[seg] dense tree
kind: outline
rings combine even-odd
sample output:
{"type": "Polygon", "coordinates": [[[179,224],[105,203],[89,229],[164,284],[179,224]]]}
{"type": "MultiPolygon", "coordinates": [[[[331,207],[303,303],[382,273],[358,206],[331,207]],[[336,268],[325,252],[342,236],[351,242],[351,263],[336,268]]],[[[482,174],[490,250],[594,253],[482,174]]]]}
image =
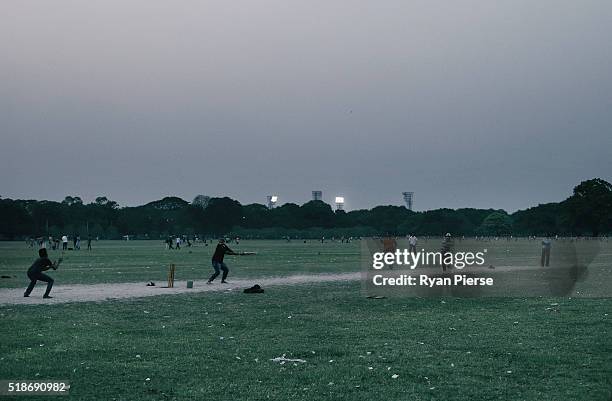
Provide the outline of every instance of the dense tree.
{"type": "Polygon", "coordinates": [[[540,204],[539,206],[515,212],[512,216],[513,224],[513,232],[517,235],[538,235],[555,233],[566,234],[574,232],[569,225],[560,225],[564,211],[563,205],[556,203],[540,204]]]}
{"type": "Polygon", "coordinates": [[[441,235],[448,232],[458,235],[525,235],[558,234],[595,235],[612,232],[612,185],[603,180],[596,179],[583,182],[576,187],[572,196],[565,201],[540,205],[508,215],[505,211],[488,209],[440,209],[414,213],[402,206],[379,206],[369,210],[333,211],[330,205],[320,201],[310,201],[301,206],[290,202],[270,210],[262,204],[243,205],[229,198],[194,199],[191,203],[177,197],[168,197],[136,207],[122,207],[102,195],[93,202],[85,206],[79,196],[67,196],[62,202],[0,199],[0,239],[17,239],[29,236],[76,234],[85,235],[88,228],[91,235],[114,239],[126,234],[138,238],[159,238],[164,236],[196,233],[207,236],[229,234],[262,238],[279,238],[285,236],[310,238],[391,234],[441,235]]]}
{"type": "Polygon", "coordinates": [[[77,196],[73,197],[74,196],[66,196],[62,203],[63,203],[69,206],[83,204],[83,202],[81,198],[77,196]]]}
{"type": "Polygon", "coordinates": [[[496,211],[489,214],[482,222],[480,226],[477,231],[480,235],[495,236],[499,236],[508,235],[512,233],[512,221],[506,212],[500,211],[496,211]]]}
{"type": "Polygon", "coordinates": [[[202,209],[207,209],[205,208],[209,205],[211,198],[208,196],[202,195],[198,195],[192,200],[192,205],[200,207],[202,209]]]}
{"type": "Polygon", "coordinates": [[[203,217],[209,232],[218,235],[223,234],[231,229],[231,228],[240,224],[242,220],[242,207],[240,203],[228,197],[222,198],[212,198],[209,203],[208,207],[204,211],[203,217]]]}
{"type": "Polygon", "coordinates": [[[571,223],[576,231],[589,231],[592,235],[597,236],[600,232],[609,230],[611,226],[612,194],[612,184],[600,179],[593,179],[584,181],[574,188],[573,194],[567,201],[567,205],[571,223]]]}
{"type": "Polygon", "coordinates": [[[118,208],[118,203],[114,201],[109,200],[107,197],[103,196],[99,197],[97,197],[94,202],[95,205],[109,208],[114,209],[118,208]]]}
{"type": "Polygon", "coordinates": [[[298,223],[298,228],[313,227],[329,227],[333,226],[334,214],[330,205],[318,200],[314,200],[306,203],[300,207],[300,216],[301,223],[298,223]]]}

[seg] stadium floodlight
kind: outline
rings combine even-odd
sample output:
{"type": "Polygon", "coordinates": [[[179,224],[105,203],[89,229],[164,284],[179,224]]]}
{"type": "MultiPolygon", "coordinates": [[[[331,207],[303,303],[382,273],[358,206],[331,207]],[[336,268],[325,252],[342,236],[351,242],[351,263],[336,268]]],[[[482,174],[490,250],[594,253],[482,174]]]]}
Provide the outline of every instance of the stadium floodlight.
{"type": "Polygon", "coordinates": [[[278,196],[276,195],[268,195],[267,198],[267,206],[269,209],[273,209],[276,205],[278,200],[278,196]]]}
{"type": "Polygon", "coordinates": [[[414,192],[402,192],[402,193],[407,209],[412,211],[413,210],[413,206],[414,192]]]}
{"type": "Polygon", "coordinates": [[[335,198],[336,210],[343,210],[344,206],[344,201],[345,203],[344,197],[338,196],[336,197],[335,198]]]}

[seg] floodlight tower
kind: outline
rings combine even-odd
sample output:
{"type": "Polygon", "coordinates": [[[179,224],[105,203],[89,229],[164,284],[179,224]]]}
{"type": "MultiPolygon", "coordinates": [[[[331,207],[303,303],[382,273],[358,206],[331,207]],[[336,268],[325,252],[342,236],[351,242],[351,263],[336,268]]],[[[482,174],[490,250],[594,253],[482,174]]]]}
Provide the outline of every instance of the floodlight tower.
{"type": "Polygon", "coordinates": [[[336,197],[335,198],[336,210],[343,210],[344,208],[344,204],[345,202],[344,197],[338,196],[336,197]]]}
{"type": "Polygon", "coordinates": [[[268,195],[267,198],[267,205],[268,209],[273,209],[276,205],[278,200],[278,196],[276,195],[268,195]]]}
{"type": "Polygon", "coordinates": [[[410,209],[412,212],[413,208],[413,202],[414,192],[403,192],[403,198],[406,204],[406,208],[407,207],[409,211],[410,209]]]}
{"type": "Polygon", "coordinates": [[[322,191],[318,190],[314,190],[313,192],[312,190],[312,200],[315,201],[322,201],[322,191]]]}

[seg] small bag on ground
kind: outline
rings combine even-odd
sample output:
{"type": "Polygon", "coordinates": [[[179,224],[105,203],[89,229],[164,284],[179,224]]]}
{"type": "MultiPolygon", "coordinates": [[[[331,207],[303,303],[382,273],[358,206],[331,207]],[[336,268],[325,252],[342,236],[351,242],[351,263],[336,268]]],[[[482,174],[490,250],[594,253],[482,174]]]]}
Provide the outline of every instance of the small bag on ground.
{"type": "Polygon", "coordinates": [[[259,286],[257,284],[253,286],[244,290],[243,292],[246,293],[264,293],[264,289],[259,286]]]}

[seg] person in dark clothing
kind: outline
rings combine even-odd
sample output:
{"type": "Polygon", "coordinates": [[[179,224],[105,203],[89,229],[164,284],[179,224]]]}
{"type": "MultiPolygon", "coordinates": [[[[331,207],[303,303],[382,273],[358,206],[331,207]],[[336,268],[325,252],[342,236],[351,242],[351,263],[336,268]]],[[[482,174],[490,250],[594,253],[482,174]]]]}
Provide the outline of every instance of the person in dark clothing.
{"type": "Polygon", "coordinates": [[[28,298],[38,280],[47,282],[47,287],[45,292],[43,298],[53,298],[48,295],[52,288],[54,281],[51,277],[42,272],[50,269],[49,268],[56,270],[59,266],[62,260],[60,257],[57,262],[53,263],[48,257],[47,250],[43,248],[39,250],[39,258],[34,261],[27,273],[30,283],[23,296],[28,298]]]}
{"type": "Polygon", "coordinates": [[[222,279],[221,283],[227,283],[226,280],[229,270],[227,266],[223,261],[226,254],[233,255],[242,255],[242,253],[235,252],[228,247],[225,243],[225,239],[220,239],[212,258],[212,265],[215,271],[215,273],[208,279],[208,284],[212,284],[215,278],[220,274],[220,270],[224,271],[223,272],[222,279]]]}
{"type": "Polygon", "coordinates": [[[544,267],[548,267],[550,262],[550,256],[551,246],[552,244],[551,239],[549,235],[548,235],[542,240],[541,245],[542,245],[541,260],[541,266],[544,267]]]}
{"type": "Polygon", "coordinates": [[[450,270],[453,266],[451,264],[447,265],[445,262],[447,255],[452,255],[452,253],[454,249],[454,241],[450,233],[446,233],[443,240],[441,249],[442,259],[442,270],[445,271],[447,270],[447,266],[450,270]]]}
{"type": "Polygon", "coordinates": [[[91,236],[88,236],[87,243],[87,250],[90,251],[92,250],[92,248],[91,244],[92,240],[91,236]]]}

